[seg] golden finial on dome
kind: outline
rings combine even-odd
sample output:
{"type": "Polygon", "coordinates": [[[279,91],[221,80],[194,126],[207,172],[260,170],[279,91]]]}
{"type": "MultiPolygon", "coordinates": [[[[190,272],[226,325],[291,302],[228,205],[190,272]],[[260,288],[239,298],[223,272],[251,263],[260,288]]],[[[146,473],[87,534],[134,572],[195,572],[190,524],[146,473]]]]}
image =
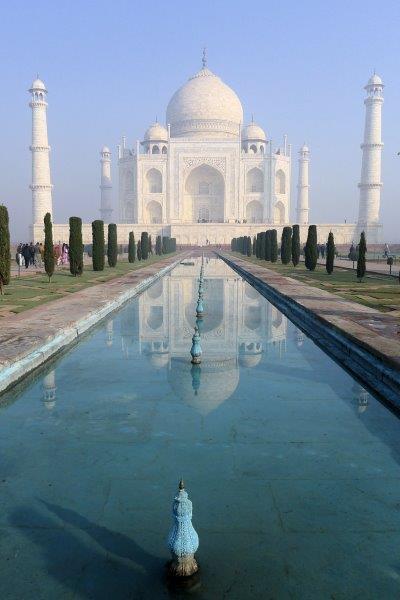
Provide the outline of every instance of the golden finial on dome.
{"type": "Polygon", "coordinates": [[[207,62],[206,52],[206,48],[204,45],[203,50],[202,62],[203,68],[206,68],[207,62]]]}

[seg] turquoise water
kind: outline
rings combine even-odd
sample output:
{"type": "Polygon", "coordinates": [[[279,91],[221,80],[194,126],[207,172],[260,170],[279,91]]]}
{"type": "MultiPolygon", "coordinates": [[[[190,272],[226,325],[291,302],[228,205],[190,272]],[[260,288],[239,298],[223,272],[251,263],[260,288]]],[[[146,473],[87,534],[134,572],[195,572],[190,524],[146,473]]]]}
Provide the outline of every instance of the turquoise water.
{"type": "Polygon", "coordinates": [[[213,258],[205,265],[205,315],[202,333],[203,361],[200,372],[192,369],[189,360],[199,266],[180,266],[126,306],[23,387],[4,397],[0,412],[0,599],[62,599],[66,598],[145,599],[194,597],[201,599],[394,598],[399,596],[400,563],[398,556],[400,537],[400,424],[398,419],[339,367],[266,300],[221,261],[213,258]],[[164,565],[168,557],[165,541],[171,522],[171,504],[181,475],[194,505],[193,522],[201,540],[197,557],[201,570],[191,589],[170,588],[164,578],[164,565]]]}

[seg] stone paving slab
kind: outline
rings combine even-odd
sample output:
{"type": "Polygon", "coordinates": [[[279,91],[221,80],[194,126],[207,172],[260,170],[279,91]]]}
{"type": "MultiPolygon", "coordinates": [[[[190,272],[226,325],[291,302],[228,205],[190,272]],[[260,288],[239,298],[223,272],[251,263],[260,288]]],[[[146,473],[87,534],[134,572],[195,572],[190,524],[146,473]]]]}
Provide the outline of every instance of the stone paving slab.
{"type": "Polygon", "coordinates": [[[129,299],[133,297],[171,269],[185,257],[186,253],[168,257],[118,278],[75,292],[70,296],[47,303],[24,312],[3,317],[0,327],[0,393],[51,357],[129,299]]]}
{"type": "MultiPolygon", "coordinates": [[[[344,338],[357,345],[359,349],[375,357],[380,364],[376,364],[381,370],[380,378],[382,381],[385,364],[392,370],[388,376],[394,378],[394,389],[400,388],[400,323],[398,317],[342,298],[332,293],[279,274],[262,266],[255,265],[250,262],[231,255],[222,255],[230,262],[242,269],[273,290],[281,297],[289,301],[302,309],[304,315],[308,314],[344,338]]],[[[376,367],[371,363],[369,368],[372,372],[376,367]]],[[[318,332],[314,337],[318,338],[318,332]]],[[[356,358],[352,353],[352,359],[356,358]]]]}

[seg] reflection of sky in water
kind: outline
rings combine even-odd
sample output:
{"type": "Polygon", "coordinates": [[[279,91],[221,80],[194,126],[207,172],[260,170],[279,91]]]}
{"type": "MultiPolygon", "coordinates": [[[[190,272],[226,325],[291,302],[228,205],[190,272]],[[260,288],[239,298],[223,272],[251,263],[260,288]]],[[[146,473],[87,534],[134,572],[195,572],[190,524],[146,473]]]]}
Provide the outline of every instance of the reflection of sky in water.
{"type": "Polygon", "coordinates": [[[2,557],[1,598],[27,597],[138,598],[182,597],[180,592],[166,591],[162,578],[171,503],[179,477],[184,476],[194,507],[194,523],[200,535],[199,560],[201,567],[199,598],[232,598],[385,597],[396,597],[399,569],[396,560],[400,531],[399,494],[399,421],[321,351],[298,328],[220,261],[210,260],[205,267],[204,301],[205,305],[202,338],[203,359],[200,367],[191,366],[189,353],[195,320],[199,265],[178,267],[19,389],[5,396],[0,416],[1,520],[0,552],[2,557]]]}

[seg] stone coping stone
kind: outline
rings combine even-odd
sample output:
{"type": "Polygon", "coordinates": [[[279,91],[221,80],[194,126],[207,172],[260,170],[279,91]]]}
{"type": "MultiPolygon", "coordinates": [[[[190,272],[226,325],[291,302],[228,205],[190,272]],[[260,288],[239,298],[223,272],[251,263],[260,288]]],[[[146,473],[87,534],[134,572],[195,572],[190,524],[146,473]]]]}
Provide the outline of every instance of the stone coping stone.
{"type": "Polygon", "coordinates": [[[335,358],[360,379],[365,382],[392,404],[400,409],[400,342],[398,317],[377,310],[342,298],[332,293],[282,275],[263,266],[223,253],[218,253],[222,258],[260,292],[269,299],[326,351],[335,358]]]}
{"type": "Polygon", "coordinates": [[[143,267],[125,275],[74,293],[74,294],[2,319],[0,330],[0,393],[9,388],[68,345],[100,321],[174,268],[188,253],[186,253],[165,258],[151,265],[143,267]]]}

